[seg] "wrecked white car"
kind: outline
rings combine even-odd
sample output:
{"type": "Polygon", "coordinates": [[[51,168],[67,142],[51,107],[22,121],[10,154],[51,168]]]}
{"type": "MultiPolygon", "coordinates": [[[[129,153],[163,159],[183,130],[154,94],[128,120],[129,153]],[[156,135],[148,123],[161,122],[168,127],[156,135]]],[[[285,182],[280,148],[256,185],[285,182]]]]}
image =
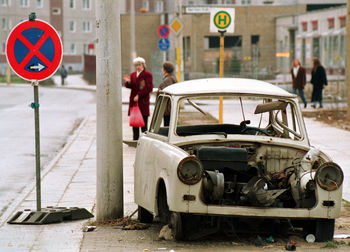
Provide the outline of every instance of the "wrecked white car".
{"type": "Polygon", "coordinates": [[[220,229],[232,234],[247,229],[251,226],[266,225],[265,220],[277,220],[287,228],[301,227],[308,234],[314,234],[317,241],[332,240],[334,232],[334,221],[340,214],[342,195],[343,172],[341,168],[331,160],[329,156],[315,148],[311,147],[296,96],[280,88],[265,82],[255,80],[226,78],[216,78],[187,81],[172,85],[161,91],[158,96],[149,130],[138,140],[135,164],[135,201],[139,208],[139,219],[144,222],[149,222],[156,216],[171,227],[176,239],[194,239],[199,236],[213,233],[220,229]],[[171,105],[170,126],[165,128],[162,121],[164,113],[171,105]],[[223,103],[223,123],[218,123],[219,105],[220,98],[223,103]],[[250,225],[247,220],[254,220],[250,225]]]}

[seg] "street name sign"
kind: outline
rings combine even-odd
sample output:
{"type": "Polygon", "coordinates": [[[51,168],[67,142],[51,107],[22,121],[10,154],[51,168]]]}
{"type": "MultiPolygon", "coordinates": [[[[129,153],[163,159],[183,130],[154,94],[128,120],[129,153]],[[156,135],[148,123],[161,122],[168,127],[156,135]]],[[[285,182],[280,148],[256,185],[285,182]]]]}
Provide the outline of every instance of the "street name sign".
{"type": "Polygon", "coordinates": [[[233,8],[211,8],[210,15],[210,32],[226,31],[226,33],[234,33],[234,29],[235,9],[233,8]]]}
{"type": "Polygon", "coordinates": [[[170,31],[169,27],[165,24],[163,24],[159,26],[158,29],[158,33],[161,38],[167,38],[169,35],[170,31]]]}
{"type": "Polygon", "coordinates": [[[170,42],[169,39],[165,38],[161,38],[158,42],[158,46],[160,50],[164,51],[168,50],[170,46],[170,42]]]}
{"type": "Polygon", "coordinates": [[[24,21],[15,26],[8,36],[6,44],[6,54],[7,60],[13,71],[22,78],[29,81],[37,81],[47,79],[53,75],[61,64],[63,54],[62,49],[62,42],[56,30],[51,25],[44,21],[38,19],[31,21],[24,21]]]}

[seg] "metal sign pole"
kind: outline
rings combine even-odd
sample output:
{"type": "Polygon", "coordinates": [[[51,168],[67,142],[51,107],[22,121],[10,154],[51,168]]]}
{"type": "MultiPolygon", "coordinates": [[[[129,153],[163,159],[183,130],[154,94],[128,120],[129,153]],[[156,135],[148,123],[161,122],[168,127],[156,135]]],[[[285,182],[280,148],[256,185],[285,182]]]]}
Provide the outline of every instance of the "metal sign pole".
{"type": "Polygon", "coordinates": [[[32,84],[34,88],[34,101],[31,105],[31,106],[34,110],[35,120],[35,137],[36,167],[36,189],[37,207],[37,211],[41,211],[41,174],[40,153],[40,131],[39,110],[39,93],[38,91],[39,87],[39,83],[37,80],[32,82],[32,84]]]}
{"type": "MultiPolygon", "coordinates": [[[[224,35],[226,31],[226,30],[222,31],[219,31],[220,35],[220,46],[219,71],[219,77],[222,78],[224,77],[224,35]]],[[[222,124],[223,122],[223,97],[220,97],[219,104],[219,123],[222,124]]]]}

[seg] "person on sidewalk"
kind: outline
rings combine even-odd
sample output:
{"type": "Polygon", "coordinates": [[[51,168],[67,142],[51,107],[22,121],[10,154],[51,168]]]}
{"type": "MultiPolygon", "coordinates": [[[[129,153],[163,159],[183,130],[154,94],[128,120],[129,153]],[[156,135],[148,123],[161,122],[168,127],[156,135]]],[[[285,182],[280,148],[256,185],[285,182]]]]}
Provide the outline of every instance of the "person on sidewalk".
{"type": "MultiPolygon", "coordinates": [[[[159,86],[158,90],[162,90],[167,87],[177,82],[177,79],[173,73],[175,68],[174,64],[168,61],[167,61],[163,63],[162,68],[163,80],[159,86]]],[[[165,110],[163,118],[164,120],[164,126],[169,126],[170,120],[171,104],[169,99],[167,106],[166,110],[165,110]]]]}
{"type": "Polygon", "coordinates": [[[293,62],[293,68],[291,69],[292,85],[292,90],[293,94],[297,94],[297,91],[304,104],[304,108],[308,107],[307,106],[307,102],[304,96],[304,91],[303,91],[306,84],[306,72],[305,68],[301,66],[300,62],[298,59],[294,59],[293,62]]]}
{"type": "Polygon", "coordinates": [[[311,107],[316,108],[317,102],[319,103],[319,108],[323,108],[322,98],[323,94],[323,90],[328,83],[327,79],[326,72],[319,59],[320,58],[313,58],[313,66],[311,74],[311,81],[310,81],[313,85],[312,97],[311,102],[313,103],[311,107]]]}
{"type": "Polygon", "coordinates": [[[66,78],[68,74],[66,68],[64,66],[63,64],[60,70],[61,82],[61,86],[63,86],[65,81],[65,77],[66,78]]]}
{"type": "MultiPolygon", "coordinates": [[[[153,81],[152,74],[144,68],[146,67],[144,58],[138,57],[133,60],[133,64],[135,65],[136,71],[129,75],[125,74],[123,78],[125,82],[125,87],[131,89],[129,101],[129,107],[128,114],[130,117],[130,108],[138,104],[145,124],[141,129],[142,132],[145,132],[147,129],[148,118],[150,114],[150,94],[153,89],[153,81]]],[[[133,127],[133,140],[139,140],[139,127],[133,127]]]]}

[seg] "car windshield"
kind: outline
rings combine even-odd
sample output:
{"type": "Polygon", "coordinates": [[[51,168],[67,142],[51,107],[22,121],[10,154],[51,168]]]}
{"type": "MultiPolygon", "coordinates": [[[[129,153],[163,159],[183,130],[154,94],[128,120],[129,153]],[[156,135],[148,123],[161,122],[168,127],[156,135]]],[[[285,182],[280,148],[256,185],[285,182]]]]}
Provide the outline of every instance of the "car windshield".
{"type": "Polygon", "coordinates": [[[180,100],[177,112],[176,133],[179,136],[199,135],[212,134],[221,135],[225,137],[230,134],[240,134],[269,136],[299,140],[303,139],[300,133],[299,121],[295,113],[296,108],[290,101],[267,97],[231,96],[227,96],[223,97],[223,119],[222,124],[219,124],[219,97],[212,96],[208,97],[200,97],[187,97],[180,100]]]}

